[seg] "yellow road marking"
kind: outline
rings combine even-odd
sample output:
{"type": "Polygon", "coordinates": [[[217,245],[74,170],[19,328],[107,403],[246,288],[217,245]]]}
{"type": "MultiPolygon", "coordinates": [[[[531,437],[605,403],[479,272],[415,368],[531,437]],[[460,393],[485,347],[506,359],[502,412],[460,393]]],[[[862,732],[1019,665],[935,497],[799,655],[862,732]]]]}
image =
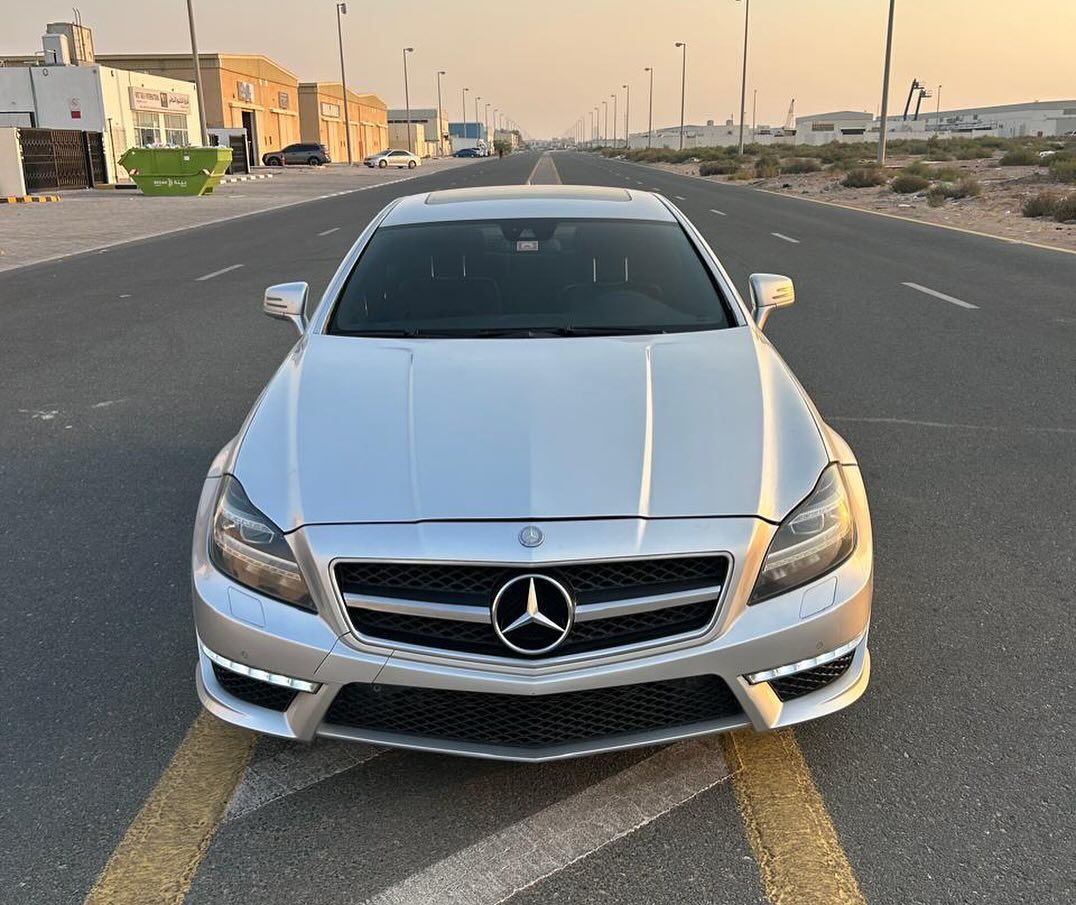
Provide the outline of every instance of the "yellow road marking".
{"type": "Polygon", "coordinates": [[[732,774],[731,780],[745,824],[748,840],[757,863],[765,895],[773,905],[865,905],[865,900],[791,729],[761,734],[745,729],[722,736],[726,761],[732,774]]]}
{"type": "Polygon", "coordinates": [[[84,905],[181,905],[231,795],[246,768],[256,735],[225,723],[203,711],[196,719],[170,763],[84,901],[84,905]]]}

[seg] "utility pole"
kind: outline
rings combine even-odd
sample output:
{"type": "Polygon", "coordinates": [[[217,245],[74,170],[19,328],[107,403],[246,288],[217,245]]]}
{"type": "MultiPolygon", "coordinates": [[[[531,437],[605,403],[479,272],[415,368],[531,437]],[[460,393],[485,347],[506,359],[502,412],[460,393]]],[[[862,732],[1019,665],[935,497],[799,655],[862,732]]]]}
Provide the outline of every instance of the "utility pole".
{"type": "Polygon", "coordinates": [[[630,85],[626,84],[622,86],[625,90],[626,94],[625,131],[625,149],[628,150],[630,143],[630,85]]]}
{"type": "Polygon", "coordinates": [[[193,10],[192,0],[187,0],[192,59],[199,113],[199,121],[201,136],[201,144],[209,147],[209,142],[200,67],[199,55],[197,45],[195,22],[193,10]]]}
{"type": "Polygon", "coordinates": [[[745,104],[748,40],[749,14],[750,0],[745,0],[745,14],[743,60],[741,92],[740,118],[739,131],[739,153],[741,157],[744,153],[744,136],[745,104]]]}
{"type": "Polygon", "coordinates": [[[444,156],[445,149],[444,146],[444,133],[442,125],[442,102],[441,79],[446,73],[445,71],[437,71],[437,93],[438,101],[437,122],[439,155],[444,156]]]}
{"type": "Polygon", "coordinates": [[[681,103],[680,132],[679,147],[682,151],[684,147],[684,134],[686,83],[686,42],[676,42],[676,48],[682,48],[683,57],[682,64],[682,80],[681,103]]]}
{"type": "Polygon", "coordinates": [[[877,158],[879,165],[884,165],[886,156],[887,115],[892,42],[895,7],[895,0],[890,0],[884,64],[883,85],[881,103],[879,139],[877,158]]]}
{"type": "Polygon", "coordinates": [[[648,134],[647,147],[652,148],[653,126],[653,85],[654,71],[652,67],[645,67],[643,70],[649,73],[649,103],[648,126],[648,134]]]}
{"type": "Polygon", "coordinates": [[[414,48],[408,47],[403,49],[403,59],[405,90],[405,100],[407,124],[407,129],[408,151],[414,153],[411,131],[411,114],[409,102],[408,72],[407,63],[407,57],[409,53],[413,52],[414,48]]]}

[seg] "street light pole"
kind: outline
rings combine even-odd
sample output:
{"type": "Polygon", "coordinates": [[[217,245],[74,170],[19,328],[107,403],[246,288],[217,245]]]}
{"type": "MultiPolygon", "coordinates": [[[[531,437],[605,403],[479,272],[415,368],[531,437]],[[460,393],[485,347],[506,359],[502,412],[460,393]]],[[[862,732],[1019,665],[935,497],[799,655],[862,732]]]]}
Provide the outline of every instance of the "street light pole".
{"type": "Polygon", "coordinates": [[[467,138],[466,119],[466,94],[471,89],[464,87],[461,92],[462,100],[462,108],[461,127],[463,130],[463,137],[467,138]]]}
{"type": "Polygon", "coordinates": [[[609,140],[608,106],[607,100],[602,100],[602,106],[604,114],[603,144],[609,140]]]}
{"type": "Polygon", "coordinates": [[[484,120],[483,118],[485,132],[487,140],[489,135],[489,113],[491,104],[486,102],[484,109],[484,120]]]}
{"type": "Polygon", "coordinates": [[[626,84],[622,86],[626,91],[626,101],[625,124],[625,149],[629,149],[630,137],[630,85],[626,84]]]}
{"type": "Polygon", "coordinates": [[[884,165],[886,152],[887,115],[892,43],[894,16],[895,12],[895,0],[890,0],[884,65],[883,83],[881,105],[879,140],[877,158],[879,165],[884,165]]]}
{"type": "Polygon", "coordinates": [[[407,65],[407,57],[409,53],[413,52],[414,48],[408,47],[403,49],[403,59],[405,90],[405,101],[407,125],[407,129],[408,151],[413,153],[414,149],[411,133],[411,115],[409,101],[408,70],[407,65]]]}
{"type": "Polygon", "coordinates": [[[647,146],[649,149],[652,145],[653,127],[653,83],[654,71],[652,67],[645,67],[643,70],[649,73],[649,103],[648,126],[648,137],[647,146]]]}
{"type": "Polygon", "coordinates": [[[601,132],[600,109],[597,105],[594,108],[594,125],[595,139],[596,143],[601,141],[601,132]]]}
{"type": "Polygon", "coordinates": [[[438,104],[437,119],[438,141],[438,150],[439,156],[444,156],[444,134],[442,126],[442,102],[441,79],[446,73],[445,71],[437,71],[437,90],[438,104]]]}
{"type": "Polygon", "coordinates": [[[476,132],[477,133],[480,121],[479,116],[479,102],[482,100],[481,96],[475,96],[475,110],[476,132]]]}
{"type": "Polygon", "coordinates": [[[940,133],[940,107],[942,88],[942,84],[939,84],[937,89],[936,110],[936,120],[935,131],[940,133]]]}
{"type": "Polygon", "coordinates": [[[746,95],[746,84],[749,18],[750,0],[745,0],[744,40],[740,114],[739,137],[739,153],[742,157],[744,153],[744,123],[746,111],[745,105],[746,95]]]}
{"type": "Polygon", "coordinates": [[[201,76],[199,55],[197,45],[196,31],[192,0],[187,0],[192,59],[199,113],[199,122],[201,137],[201,143],[204,147],[209,145],[209,139],[208,134],[201,76]]]}
{"type": "Polygon", "coordinates": [[[617,134],[618,128],[617,123],[618,119],[618,115],[617,111],[618,107],[618,97],[614,92],[611,96],[614,101],[613,110],[613,124],[612,145],[615,149],[617,145],[617,134]]]}
{"type": "Polygon", "coordinates": [[[681,105],[679,148],[683,151],[684,143],[684,134],[686,83],[686,42],[676,42],[676,48],[682,48],[682,80],[681,105]]]}

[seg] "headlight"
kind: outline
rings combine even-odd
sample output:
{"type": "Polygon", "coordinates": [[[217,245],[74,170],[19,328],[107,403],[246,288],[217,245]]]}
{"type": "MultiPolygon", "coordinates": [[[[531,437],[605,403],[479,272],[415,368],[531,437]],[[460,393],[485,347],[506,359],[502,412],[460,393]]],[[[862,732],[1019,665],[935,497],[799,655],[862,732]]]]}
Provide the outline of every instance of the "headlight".
{"type": "Polygon", "coordinates": [[[833,464],[825,469],[810,496],[784,520],[773,538],[748,603],[753,604],[810,582],[843,562],[855,547],[855,527],[839,465],[833,464]]]}
{"type": "Polygon", "coordinates": [[[245,586],[306,610],[315,611],[315,607],[288,542],[279,528],[250,502],[239,482],[230,476],[224,476],[213,518],[209,547],[212,561],[218,569],[245,586]]]}

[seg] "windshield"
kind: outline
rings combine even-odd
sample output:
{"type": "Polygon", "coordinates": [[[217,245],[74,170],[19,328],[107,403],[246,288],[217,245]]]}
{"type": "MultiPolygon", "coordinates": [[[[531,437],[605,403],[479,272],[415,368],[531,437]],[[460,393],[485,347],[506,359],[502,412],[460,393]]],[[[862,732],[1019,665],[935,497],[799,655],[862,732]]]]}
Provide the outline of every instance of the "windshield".
{"type": "Polygon", "coordinates": [[[721,329],[733,323],[721,294],[689,239],[677,223],[613,220],[521,220],[453,222],[389,227],[378,230],[354,267],[337,302],[328,330],[333,334],[377,336],[517,336],[642,334],[721,329]]]}

